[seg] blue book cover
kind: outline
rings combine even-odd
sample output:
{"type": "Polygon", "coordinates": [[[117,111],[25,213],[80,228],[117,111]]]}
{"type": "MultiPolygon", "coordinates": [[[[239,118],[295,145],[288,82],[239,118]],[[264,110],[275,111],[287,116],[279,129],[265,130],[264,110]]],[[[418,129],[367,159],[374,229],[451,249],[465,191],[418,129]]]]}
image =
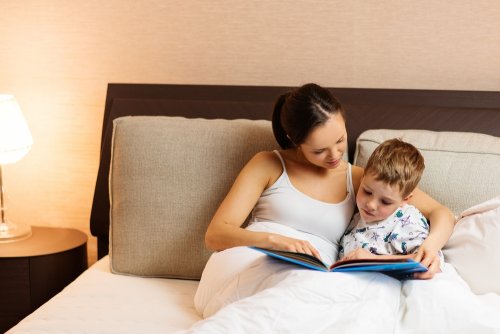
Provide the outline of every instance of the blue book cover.
{"type": "Polygon", "coordinates": [[[348,272],[367,271],[380,272],[399,279],[409,277],[414,273],[427,271],[427,268],[420,263],[410,259],[360,259],[340,261],[335,262],[332,266],[328,266],[316,257],[307,254],[283,251],[265,249],[257,247],[251,247],[251,248],[275,258],[302,266],[311,269],[327,272],[348,272]]]}

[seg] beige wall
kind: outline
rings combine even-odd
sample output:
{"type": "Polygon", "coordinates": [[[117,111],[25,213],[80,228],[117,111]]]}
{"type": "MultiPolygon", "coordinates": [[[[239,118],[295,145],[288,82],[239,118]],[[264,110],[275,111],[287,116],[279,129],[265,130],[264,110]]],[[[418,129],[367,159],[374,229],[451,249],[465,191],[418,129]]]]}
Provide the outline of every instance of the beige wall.
{"type": "MultiPolygon", "coordinates": [[[[35,225],[66,226],[88,231],[88,222],[98,161],[101,125],[107,82],[123,82],[276,85],[299,85],[306,82],[317,82],[324,85],[342,87],[450,89],[467,90],[500,90],[500,1],[488,1],[251,1],[247,0],[177,1],[156,0],[140,1],[109,0],[105,1],[14,1],[0,0],[0,92],[11,92],[17,97],[32,130],[35,142],[31,152],[22,161],[4,168],[4,180],[10,195],[10,218],[35,225]]],[[[89,245],[90,261],[95,262],[96,241],[91,239],[89,245]]]]}

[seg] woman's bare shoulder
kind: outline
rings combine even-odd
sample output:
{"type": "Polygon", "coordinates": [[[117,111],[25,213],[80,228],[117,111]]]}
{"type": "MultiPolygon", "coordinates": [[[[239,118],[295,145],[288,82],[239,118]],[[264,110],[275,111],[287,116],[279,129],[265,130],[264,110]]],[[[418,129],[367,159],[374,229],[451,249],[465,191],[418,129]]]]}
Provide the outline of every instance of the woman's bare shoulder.
{"type": "Polygon", "coordinates": [[[357,191],[361,182],[362,177],[364,172],[364,169],[361,167],[354,165],[352,165],[352,179],[354,190],[357,194],[357,191]]]}
{"type": "Polygon", "coordinates": [[[281,174],[283,170],[281,162],[277,154],[271,151],[262,151],[255,154],[249,162],[246,167],[251,169],[257,172],[263,176],[265,175],[268,180],[268,184],[272,184],[281,174]]]}
{"type": "Polygon", "coordinates": [[[261,169],[269,171],[277,170],[281,170],[282,166],[279,158],[275,152],[269,151],[260,151],[253,156],[249,163],[252,167],[261,169]]]}
{"type": "Polygon", "coordinates": [[[363,174],[364,170],[363,168],[355,165],[352,165],[352,173],[356,175],[356,177],[357,177],[361,178],[363,174]]]}

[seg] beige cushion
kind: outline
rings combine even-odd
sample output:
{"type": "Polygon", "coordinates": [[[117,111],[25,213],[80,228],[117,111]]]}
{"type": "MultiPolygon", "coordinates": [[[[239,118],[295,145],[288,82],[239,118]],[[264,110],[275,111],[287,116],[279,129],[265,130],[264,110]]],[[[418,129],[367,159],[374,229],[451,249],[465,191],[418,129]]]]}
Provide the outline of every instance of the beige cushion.
{"type": "Polygon", "coordinates": [[[468,209],[462,213],[451,237],[443,250],[446,260],[453,265],[475,293],[480,294],[491,292],[496,293],[500,295],[500,251],[498,246],[500,243],[500,195],[487,201],[468,209]]]}
{"type": "Polygon", "coordinates": [[[117,118],[114,122],[110,177],[111,224],[110,231],[110,256],[112,273],[117,273],[142,276],[198,279],[210,254],[205,248],[204,237],[207,225],[244,164],[258,151],[276,149],[270,121],[185,119],[180,117],[145,116],[117,118]]]}
{"type": "Polygon", "coordinates": [[[389,138],[400,138],[415,145],[420,150],[424,157],[426,166],[419,188],[423,190],[448,207],[458,216],[462,211],[477,204],[497,196],[500,192],[500,138],[482,134],[453,132],[437,132],[421,130],[380,130],[369,130],[361,134],[357,141],[354,164],[364,167],[369,156],[380,143],[389,138]]]}

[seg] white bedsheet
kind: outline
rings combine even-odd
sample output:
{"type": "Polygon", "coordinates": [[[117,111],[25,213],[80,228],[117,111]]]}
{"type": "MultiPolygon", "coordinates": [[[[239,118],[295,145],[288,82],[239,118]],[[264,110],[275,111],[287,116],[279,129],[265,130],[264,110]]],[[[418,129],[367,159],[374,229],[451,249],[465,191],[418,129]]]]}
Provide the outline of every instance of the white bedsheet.
{"type": "Polygon", "coordinates": [[[201,318],[194,309],[193,300],[198,281],[152,278],[141,278],[112,274],[109,270],[109,258],[105,257],[93,265],[78,278],[61,292],[22,321],[8,332],[9,334],[28,333],[139,333],[171,333],[187,328],[201,318]]]}

